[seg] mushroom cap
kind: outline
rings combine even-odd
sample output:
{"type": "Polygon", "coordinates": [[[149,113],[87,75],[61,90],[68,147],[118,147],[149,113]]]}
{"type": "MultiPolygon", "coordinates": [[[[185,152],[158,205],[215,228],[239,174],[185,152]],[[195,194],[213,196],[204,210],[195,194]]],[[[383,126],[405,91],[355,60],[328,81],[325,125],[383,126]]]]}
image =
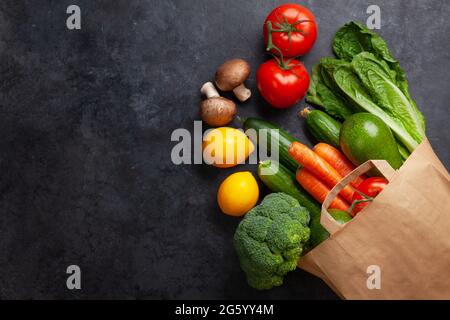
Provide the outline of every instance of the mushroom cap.
{"type": "Polygon", "coordinates": [[[217,70],[215,78],[215,82],[218,88],[223,91],[230,91],[242,84],[247,79],[250,74],[251,68],[248,62],[242,59],[232,59],[222,64],[217,70]]]}
{"type": "Polygon", "coordinates": [[[216,127],[225,125],[232,121],[237,111],[236,106],[234,102],[226,98],[222,97],[214,97],[202,101],[200,107],[200,115],[203,121],[205,121],[208,125],[216,127]]]}

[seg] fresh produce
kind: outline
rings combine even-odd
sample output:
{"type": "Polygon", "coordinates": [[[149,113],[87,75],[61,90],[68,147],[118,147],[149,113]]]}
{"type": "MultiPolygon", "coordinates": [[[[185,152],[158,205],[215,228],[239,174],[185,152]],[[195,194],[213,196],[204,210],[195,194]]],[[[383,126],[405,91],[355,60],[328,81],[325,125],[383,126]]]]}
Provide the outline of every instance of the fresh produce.
{"type": "MultiPolygon", "coordinates": [[[[386,160],[394,169],[398,169],[402,165],[403,161],[399,153],[397,145],[390,129],[381,119],[374,115],[369,113],[356,113],[350,117],[344,122],[340,132],[340,143],[341,149],[346,156],[357,166],[369,160],[386,160]]],[[[372,170],[369,175],[375,174],[372,170]]]]}
{"type": "MultiPolygon", "coordinates": [[[[327,162],[343,177],[347,175],[355,169],[355,166],[337,149],[332,146],[325,143],[320,143],[313,147],[313,151],[327,162]]],[[[351,181],[352,186],[357,187],[360,183],[364,181],[365,176],[361,176],[351,181]]]]}
{"type": "Polygon", "coordinates": [[[339,149],[339,135],[342,124],[324,112],[319,110],[311,110],[308,108],[306,108],[301,111],[300,115],[306,119],[306,125],[308,130],[318,142],[322,142],[327,143],[339,149]]]}
{"type": "MultiPolygon", "coordinates": [[[[405,74],[381,37],[361,24],[353,22],[344,25],[336,34],[333,40],[334,58],[324,58],[312,69],[311,78],[302,63],[294,58],[310,51],[317,38],[317,25],[314,17],[308,9],[296,4],[285,4],[273,10],[264,22],[264,37],[267,49],[274,57],[259,66],[256,75],[257,86],[262,97],[274,108],[281,109],[293,106],[307,94],[307,101],[322,110],[304,108],[300,115],[305,119],[307,129],[318,142],[312,149],[294,139],[291,135],[274,124],[261,119],[249,118],[243,121],[244,130],[254,129],[257,134],[247,133],[253,140],[255,136],[258,144],[270,151],[275,142],[279,151],[279,161],[267,160],[260,162],[257,173],[261,180],[272,192],[258,206],[259,186],[250,172],[239,172],[231,175],[222,182],[217,193],[217,201],[223,213],[233,216],[244,216],[235,232],[234,245],[249,285],[257,289],[268,289],[282,284],[284,275],[296,268],[300,256],[329,237],[329,233],[321,224],[321,207],[332,188],[359,165],[369,160],[384,159],[395,169],[399,169],[403,162],[425,137],[425,120],[410,95],[405,74]],[[263,129],[267,134],[263,140],[263,129]]],[[[232,121],[236,113],[236,105],[230,100],[220,97],[212,83],[206,83],[201,91],[208,97],[201,105],[202,119],[210,125],[220,127],[204,135],[203,148],[205,162],[221,168],[227,168],[244,162],[254,150],[254,145],[241,131],[223,126],[232,121]]],[[[330,204],[328,210],[333,219],[341,224],[347,223],[370,203],[388,184],[387,179],[362,175],[343,188],[330,204]]],[[[250,73],[250,65],[243,59],[232,59],[219,66],[214,82],[221,91],[233,91],[240,101],[246,101],[252,94],[244,84],[250,73]]],[[[367,175],[372,176],[380,173],[372,169],[367,175]]]]}
{"type": "Polygon", "coordinates": [[[259,197],[259,187],[253,175],[249,172],[237,172],[229,176],[221,183],[217,195],[217,201],[222,212],[231,216],[242,216],[255,206],[259,197]]]}
{"type": "Polygon", "coordinates": [[[352,216],[348,213],[345,211],[340,210],[336,209],[329,209],[328,211],[330,214],[338,223],[343,224],[347,223],[348,222],[352,219],[352,216]]]}
{"type": "Polygon", "coordinates": [[[211,82],[208,82],[203,85],[201,89],[201,93],[207,96],[207,99],[202,101],[200,107],[200,115],[203,121],[209,125],[215,127],[217,127],[225,125],[232,121],[235,116],[237,109],[235,103],[232,101],[223,97],[220,97],[217,91],[214,86],[211,82]]]}
{"type": "Polygon", "coordinates": [[[313,247],[317,245],[329,237],[329,233],[324,229],[320,222],[321,209],[319,203],[312,198],[306,191],[302,189],[296,181],[294,174],[281,164],[273,160],[266,160],[261,162],[258,167],[258,174],[263,183],[273,192],[283,192],[293,197],[298,201],[300,205],[304,207],[309,211],[311,219],[309,227],[311,231],[310,240],[310,246],[313,247]]]}
{"type": "Polygon", "coordinates": [[[310,51],[316,41],[317,35],[317,26],[314,15],[306,8],[297,4],[284,4],[274,9],[267,17],[264,24],[264,38],[267,50],[276,55],[288,58],[296,57],[300,55],[304,55],[310,51]]]}
{"type": "Polygon", "coordinates": [[[218,88],[223,91],[232,91],[238,99],[242,102],[248,100],[251,96],[251,91],[247,88],[246,88],[244,83],[250,75],[251,68],[248,62],[242,59],[233,59],[228,61],[227,61],[219,67],[216,73],[215,78],[215,82],[218,88]]]}
{"type": "Polygon", "coordinates": [[[263,183],[273,192],[283,192],[293,197],[304,207],[309,211],[312,217],[320,214],[320,205],[306,192],[297,184],[294,173],[290,171],[280,163],[274,160],[267,160],[260,162],[258,168],[258,175],[263,183]]]}
{"type": "Polygon", "coordinates": [[[328,232],[322,225],[320,221],[320,215],[316,216],[318,217],[312,216],[311,219],[309,226],[311,235],[310,236],[309,246],[304,250],[306,251],[310,251],[308,250],[312,249],[324,241],[329,238],[330,234],[328,232]]]}
{"type": "Polygon", "coordinates": [[[266,139],[267,143],[267,151],[271,149],[272,140],[277,141],[279,146],[279,161],[286,167],[293,172],[297,171],[298,166],[297,162],[289,155],[288,150],[292,142],[296,141],[290,134],[276,125],[268,121],[256,118],[247,118],[243,124],[244,130],[253,129],[259,133],[260,130],[267,130],[267,135],[266,139]]]}
{"type": "Polygon", "coordinates": [[[399,64],[392,56],[384,40],[378,35],[361,24],[355,22],[351,22],[342,27],[336,34],[333,43],[333,50],[339,59],[325,58],[313,69],[312,82],[307,98],[309,102],[321,107],[329,114],[341,118],[346,118],[352,113],[365,111],[377,116],[391,129],[397,140],[399,151],[404,159],[418,146],[425,136],[425,119],[408,93],[408,84],[404,73],[399,64]]]}
{"type": "MultiPolygon", "coordinates": [[[[319,156],[305,145],[304,145],[296,141],[291,144],[291,145],[288,151],[290,156],[314,175],[321,180],[324,184],[330,188],[332,188],[344,178],[327,162],[323,158],[319,156]]],[[[340,194],[343,198],[350,202],[353,196],[354,190],[351,186],[346,186],[341,190],[340,194]]]]}
{"type": "MultiPolygon", "coordinates": [[[[320,180],[308,170],[304,168],[302,168],[298,170],[297,169],[296,178],[299,184],[315,199],[320,203],[323,203],[327,195],[330,191],[330,188],[320,180]]],[[[339,194],[331,203],[329,207],[346,211],[350,208],[348,204],[339,194]]]]}
{"type": "Polygon", "coordinates": [[[353,197],[353,202],[351,207],[349,211],[354,217],[369,204],[388,184],[388,180],[382,177],[370,177],[363,182],[357,189],[353,197]]]}
{"type": "Polygon", "coordinates": [[[203,156],[205,163],[221,168],[227,168],[235,166],[245,161],[254,150],[254,146],[253,144],[242,131],[228,127],[221,127],[211,130],[205,134],[202,145],[203,149],[203,156]]]}
{"type": "Polygon", "coordinates": [[[306,98],[307,102],[323,109],[328,114],[340,120],[343,120],[358,110],[345,95],[340,90],[333,78],[333,72],[337,67],[344,66],[348,66],[347,62],[331,58],[322,58],[319,63],[312,68],[311,83],[306,98]]]}
{"type": "Polygon", "coordinates": [[[260,65],[256,75],[257,86],[262,96],[269,104],[275,108],[284,109],[292,106],[304,97],[308,89],[310,81],[308,73],[306,69],[300,61],[292,59],[285,61],[275,57],[275,58],[267,61],[260,65]]]}
{"type": "Polygon", "coordinates": [[[264,198],[260,205],[256,206],[246,214],[236,230],[234,237],[234,245],[240,260],[241,267],[246,274],[249,285],[257,289],[268,289],[282,284],[284,275],[295,269],[299,258],[303,251],[303,247],[309,241],[310,231],[308,227],[309,219],[308,210],[302,207],[295,198],[283,193],[272,193],[264,198]]]}
{"type": "MultiPolygon", "coordinates": [[[[367,86],[368,81],[373,82],[372,86],[368,87],[370,92],[375,100],[380,99],[378,104],[384,109],[388,111],[393,109],[395,117],[398,121],[414,139],[419,144],[425,136],[425,119],[410,96],[408,89],[408,83],[404,72],[396,60],[392,56],[385,41],[377,34],[369,30],[362,24],[354,22],[350,22],[341,28],[336,35],[333,42],[333,49],[339,58],[351,61],[354,68],[363,83],[367,86]],[[376,75],[377,71],[382,71],[377,67],[381,67],[386,73],[381,72],[376,75]],[[368,69],[364,70],[364,66],[365,62],[369,62],[369,66],[365,66],[368,69]],[[370,66],[370,65],[371,61],[379,66],[370,66]],[[375,77],[371,78],[367,77],[368,74],[375,77]],[[359,59],[353,60],[357,55],[359,59]],[[364,62],[365,58],[370,59],[364,62]],[[400,109],[396,113],[395,109],[400,109]],[[377,61],[373,61],[374,57],[377,61]],[[398,88],[402,92],[398,92],[398,88]]],[[[404,144],[411,152],[414,148],[404,144]]],[[[390,128],[397,134],[393,127],[390,128]]]]}
{"type": "Polygon", "coordinates": [[[371,112],[381,118],[397,135],[400,141],[412,152],[422,140],[425,135],[423,117],[414,105],[395,84],[395,76],[392,75],[386,64],[379,61],[370,53],[363,52],[354,57],[351,64],[352,68],[368,91],[372,98],[385,112],[379,112],[379,109],[374,109],[371,104],[366,104],[364,100],[359,101],[359,95],[353,95],[354,91],[344,82],[347,80],[346,69],[342,69],[336,73],[335,78],[339,86],[345,92],[356,102],[365,110],[371,112]],[[393,117],[386,116],[389,113],[393,113],[393,117]]]}
{"type": "Polygon", "coordinates": [[[387,64],[392,71],[395,74],[398,86],[402,91],[410,99],[408,91],[408,84],[405,75],[398,62],[393,57],[385,41],[376,33],[370,30],[364,25],[360,23],[351,21],[339,29],[334,37],[332,47],[336,56],[343,60],[350,61],[358,54],[364,52],[369,52],[376,56],[377,59],[387,64]]]}

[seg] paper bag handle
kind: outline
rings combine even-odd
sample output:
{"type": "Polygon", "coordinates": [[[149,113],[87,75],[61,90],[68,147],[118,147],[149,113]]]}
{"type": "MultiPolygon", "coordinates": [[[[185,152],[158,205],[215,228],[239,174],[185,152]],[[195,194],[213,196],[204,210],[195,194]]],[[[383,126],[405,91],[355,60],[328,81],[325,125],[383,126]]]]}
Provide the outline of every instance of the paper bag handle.
{"type": "Polygon", "coordinates": [[[320,221],[322,226],[332,235],[343,227],[343,225],[334,220],[327,210],[330,204],[343,188],[356,178],[374,168],[378,169],[379,172],[389,181],[393,178],[396,172],[390,165],[387,161],[383,160],[369,160],[362,164],[347,175],[337,184],[330,191],[324,201],[322,205],[321,212],[321,217],[320,221]]]}

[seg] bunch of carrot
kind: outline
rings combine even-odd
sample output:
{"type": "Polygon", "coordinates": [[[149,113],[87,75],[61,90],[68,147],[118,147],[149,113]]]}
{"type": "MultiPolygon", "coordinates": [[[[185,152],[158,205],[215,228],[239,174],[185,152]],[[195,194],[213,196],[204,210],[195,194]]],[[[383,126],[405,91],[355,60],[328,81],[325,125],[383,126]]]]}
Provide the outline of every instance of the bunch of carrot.
{"type": "MultiPolygon", "coordinates": [[[[300,185],[318,201],[323,203],[329,191],[349,173],[355,169],[352,163],[338,150],[332,146],[325,143],[318,143],[312,150],[308,147],[298,142],[293,142],[289,149],[289,154],[300,166],[296,174],[296,178],[300,185]]],[[[352,181],[351,184],[344,187],[336,198],[330,203],[330,208],[348,211],[355,189],[352,187],[357,187],[365,178],[361,176],[352,181]]]]}

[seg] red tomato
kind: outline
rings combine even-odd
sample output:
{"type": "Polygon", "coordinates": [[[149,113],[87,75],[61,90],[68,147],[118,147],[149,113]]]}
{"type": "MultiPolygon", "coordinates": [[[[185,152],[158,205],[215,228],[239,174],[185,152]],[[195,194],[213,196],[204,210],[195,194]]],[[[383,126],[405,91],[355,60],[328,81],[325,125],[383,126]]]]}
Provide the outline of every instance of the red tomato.
{"type": "MultiPolygon", "coordinates": [[[[384,178],[380,177],[372,177],[364,180],[357,188],[358,191],[371,198],[375,198],[388,184],[388,180],[384,178]]],[[[363,202],[356,204],[354,208],[351,213],[354,217],[371,202],[363,202]]],[[[355,192],[352,199],[354,203],[354,201],[366,199],[357,192],[355,192]]]]}
{"type": "Polygon", "coordinates": [[[277,47],[285,58],[296,57],[300,55],[304,55],[310,51],[316,41],[317,35],[317,26],[314,15],[306,8],[297,4],[284,4],[274,9],[267,17],[264,24],[264,36],[266,47],[273,53],[279,56],[280,52],[272,47],[277,47]],[[270,33],[273,46],[271,46],[269,39],[270,33]],[[273,32],[269,32],[269,28],[272,28],[273,32]]]}
{"type": "Polygon", "coordinates": [[[275,108],[287,108],[292,106],[304,97],[309,87],[309,83],[310,81],[308,72],[301,62],[297,60],[292,60],[286,64],[286,63],[272,59],[260,65],[256,75],[257,86],[264,99],[275,108]]]}

